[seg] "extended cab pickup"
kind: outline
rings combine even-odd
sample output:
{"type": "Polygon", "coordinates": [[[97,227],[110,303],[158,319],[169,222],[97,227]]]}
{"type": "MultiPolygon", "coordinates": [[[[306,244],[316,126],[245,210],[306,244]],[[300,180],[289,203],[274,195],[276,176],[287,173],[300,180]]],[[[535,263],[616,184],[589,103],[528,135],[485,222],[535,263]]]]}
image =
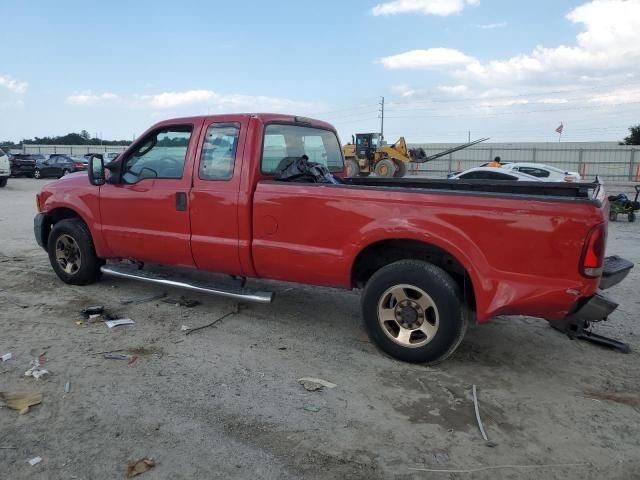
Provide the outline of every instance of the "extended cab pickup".
{"type": "Polygon", "coordinates": [[[567,332],[578,332],[590,322],[604,319],[618,306],[600,291],[625,277],[633,264],[617,257],[605,263],[608,203],[600,183],[560,183],[368,178],[343,178],[343,157],[334,127],[321,121],[279,114],[232,114],[167,120],[153,126],[105,169],[102,158],[92,157],[88,173],[74,173],[45,186],[37,196],[38,212],[34,228],[37,242],[47,250],[54,272],[66,283],[81,285],[96,281],[102,273],[216,293],[243,300],[271,301],[271,293],[251,290],[245,284],[246,278],[262,278],[347,289],[362,288],[362,315],[369,334],[383,350],[402,360],[435,363],[449,356],[459,344],[470,321],[485,322],[498,315],[527,315],[540,317],[567,332]],[[273,178],[279,164],[306,156],[336,174],[335,182],[306,180],[284,181],[273,178]],[[138,267],[145,263],[183,267],[227,274],[235,280],[228,284],[202,283],[163,277],[138,267]]]}

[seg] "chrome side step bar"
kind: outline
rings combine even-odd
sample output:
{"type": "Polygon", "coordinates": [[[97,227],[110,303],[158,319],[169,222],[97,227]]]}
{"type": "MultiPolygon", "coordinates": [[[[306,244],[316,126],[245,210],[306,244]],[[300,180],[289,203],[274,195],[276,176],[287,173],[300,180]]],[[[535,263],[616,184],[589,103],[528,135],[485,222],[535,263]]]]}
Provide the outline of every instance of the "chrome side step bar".
{"type": "Polygon", "coordinates": [[[242,287],[230,285],[207,283],[168,278],[152,272],[141,270],[134,266],[122,265],[105,265],[101,267],[102,274],[111,275],[117,277],[136,280],[195,291],[249,302],[260,303],[269,303],[273,301],[274,296],[274,292],[255,291],[242,287]]]}

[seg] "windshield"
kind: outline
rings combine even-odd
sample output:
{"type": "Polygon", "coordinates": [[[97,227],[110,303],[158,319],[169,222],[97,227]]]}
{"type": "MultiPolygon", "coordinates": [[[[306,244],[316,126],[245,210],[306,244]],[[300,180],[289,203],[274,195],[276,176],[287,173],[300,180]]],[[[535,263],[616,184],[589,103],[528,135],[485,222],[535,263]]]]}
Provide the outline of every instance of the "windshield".
{"type": "Polygon", "coordinates": [[[299,157],[306,155],[310,161],[323,164],[332,172],[340,172],[343,168],[342,152],[336,134],[329,130],[295,125],[277,124],[269,124],[265,128],[261,168],[262,173],[273,174],[278,165],[286,157],[299,157]]]}

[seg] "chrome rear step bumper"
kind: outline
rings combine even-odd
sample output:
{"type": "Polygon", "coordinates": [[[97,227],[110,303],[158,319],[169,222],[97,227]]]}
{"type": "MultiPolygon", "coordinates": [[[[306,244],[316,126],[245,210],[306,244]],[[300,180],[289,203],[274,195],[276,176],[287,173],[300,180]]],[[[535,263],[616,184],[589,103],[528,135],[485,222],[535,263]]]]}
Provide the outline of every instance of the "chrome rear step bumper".
{"type": "Polygon", "coordinates": [[[204,293],[210,294],[243,301],[257,303],[272,303],[274,296],[274,292],[255,291],[247,288],[230,285],[207,283],[175,278],[166,277],[152,272],[141,270],[134,266],[122,265],[105,265],[100,268],[103,274],[150,283],[179,288],[204,293]]]}

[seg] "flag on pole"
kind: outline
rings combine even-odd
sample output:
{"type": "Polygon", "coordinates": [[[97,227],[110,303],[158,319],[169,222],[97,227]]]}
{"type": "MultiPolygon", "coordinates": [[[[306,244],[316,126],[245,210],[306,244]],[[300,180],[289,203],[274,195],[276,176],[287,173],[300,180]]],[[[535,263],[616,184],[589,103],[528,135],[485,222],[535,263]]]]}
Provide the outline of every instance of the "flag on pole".
{"type": "Polygon", "coordinates": [[[560,134],[562,134],[563,130],[563,124],[561,121],[561,124],[555,129],[555,133],[556,132],[560,134]]]}

